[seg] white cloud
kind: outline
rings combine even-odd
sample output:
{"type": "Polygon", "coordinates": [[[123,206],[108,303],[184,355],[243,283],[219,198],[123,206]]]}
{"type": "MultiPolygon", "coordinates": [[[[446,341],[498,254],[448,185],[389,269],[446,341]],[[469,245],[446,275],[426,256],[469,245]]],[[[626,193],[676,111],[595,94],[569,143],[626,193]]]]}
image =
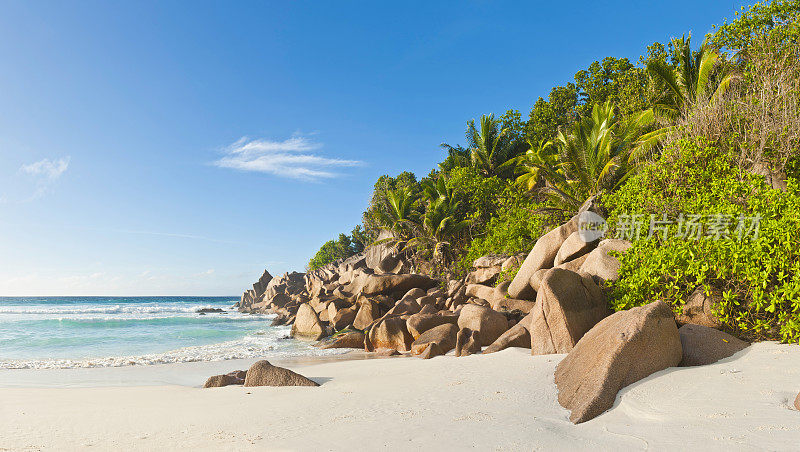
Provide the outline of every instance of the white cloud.
{"type": "Polygon", "coordinates": [[[229,168],[245,171],[256,171],[299,180],[312,181],[336,177],[341,174],[331,171],[332,168],[353,167],[363,165],[361,161],[322,157],[311,152],[322,147],[319,143],[313,142],[304,136],[296,134],[290,138],[282,141],[277,141],[265,139],[251,139],[243,137],[225,149],[225,156],[213,163],[218,167],[229,168]]]}
{"type": "Polygon", "coordinates": [[[33,194],[22,202],[33,200],[45,194],[50,188],[62,175],[68,169],[70,161],[70,156],[57,159],[45,159],[20,167],[20,172],[33,178],[36,187],[33,194]]]}
{"type": "Polygon", "coordinates": [[[22,166],[20,170],[25,173],[52,181],[58,179],[68,168],[70,160],[69,156],[57,160],[43,159],[34,163],[22,166]]]}

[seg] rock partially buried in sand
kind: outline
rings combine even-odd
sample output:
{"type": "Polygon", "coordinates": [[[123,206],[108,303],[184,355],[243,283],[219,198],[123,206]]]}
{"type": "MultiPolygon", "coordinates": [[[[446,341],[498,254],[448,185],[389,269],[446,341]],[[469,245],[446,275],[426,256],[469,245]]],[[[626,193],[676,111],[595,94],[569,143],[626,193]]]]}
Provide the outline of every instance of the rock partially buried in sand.
{"type": "Polygon", "coordinates": [[[423,359],[430,359],[437,356],[441,356],[445,354],[444,350],[440,347],[439,343],[432,342],[427,344],[427,346],[418,356],[423,359]]]}
{"type": "Polygon", "coordinates": [[[222,387],[230,385],[242,385],[246,376],[246,371],[238,370],[222,375],[216,375],[208,378],[203,387],[205,388],[222,387]]]}
{"type": "Polygon", "coordinates": [[[680,366],[685,367],[711,364],[728,357],[748,347],[748,343],[719,330],[700,325],[687,324],[678,329],[682,346],[683,356],[680,366]]]}
{"type": "Polygon", "coordinates": [[[558,402],[571,411],[570,420],[577,424],[594,418],[613,406],[617,394],[620,389],[661,370],[678,365],[682,358],[681,343],[673,314],[669,306],[659,301],[644,306],[618,312],[604,319],[588,332],[558,365],[555,372],[555,382],[558,388],[558,402]]]}
{"type": "Polygon", "coordinates": [[[266,360],[261,360],[253,364],[247,372],[244,384],[245,387],[263,386],[319,386],[319,384],[305,377],[290,370],[272,365],[266,360]]]}
{"type": "Polygon", "coordinates": [[[800,393],[798,393],[798,394],[794,401],[794,405],[795,409],[800,410],[800,393]]]}
{"type": "Polygon", "coordinates": [[[384,348],[386,349],[380,349],[376,350],[375,355],[375,356],[380,357],[388,357],[399,356],[402,354],[401,353],[394,349],[388,349],[384,348]]]}

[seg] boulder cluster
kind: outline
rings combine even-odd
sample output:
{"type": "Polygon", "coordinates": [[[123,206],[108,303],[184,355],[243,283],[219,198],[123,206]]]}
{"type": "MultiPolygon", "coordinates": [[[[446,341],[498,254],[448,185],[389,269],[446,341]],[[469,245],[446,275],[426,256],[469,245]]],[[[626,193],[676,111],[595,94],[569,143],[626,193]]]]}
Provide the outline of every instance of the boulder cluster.
{"type": "Polygon", "coordinates": [[[318,341],[321,348],[356,348],[386,356],[405,354],[427,359],[453,352],[456,357],[497,352],[509,347],[529,348],[532,355],[567,354],[554,373],[559,403],[571,411],[570,419],[576,423],[592,419],[612,406],[619,389],[669,367],[708,364],[731,355],[749,345],[713,327],[706,317],[708,301],[698,294],[681,326],[668,305],[659,301],[625,311],[611,313],[603,290],[607,282],[617,280],[620,263],[617,256],[627,250],[632,243],[619,239],[591,240],[579,228],[580,215],[593,207],[589,201],[575,217],[539,238],[528,255],[503,256],[499,255],[484,256],[474,261],[472,270],[464,279],[443,281],[412,272],[405,255],[389,245],[372,245],[365,252],[304,274],[290,273],[274,278],[267,272],[244,294],[237,306],[241,312],[277,314],[276,324],[292,324],[292,336],[318,341]],[[513,280],[497,283],[501,276],[517,269],[513,280]],[[707,320],[695,325],[692,319],[707,320]]]}

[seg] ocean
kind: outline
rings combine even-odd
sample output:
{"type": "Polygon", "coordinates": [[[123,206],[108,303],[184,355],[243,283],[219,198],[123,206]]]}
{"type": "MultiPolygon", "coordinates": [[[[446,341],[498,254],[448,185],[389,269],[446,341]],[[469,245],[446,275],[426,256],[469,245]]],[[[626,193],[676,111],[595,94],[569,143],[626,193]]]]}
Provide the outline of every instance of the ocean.
{"type": "Polygon", "coordinates": [[[341,351],[319,350],[307,342],[290,339],[288,326],[270,327],[273,316],[242,314],[231,308],[237,300],[233,297],[0,297],[0,369],[105,367],[250,358],[293,357],[335,354],[341,351]],[[196,311],[202,308],[218,308],[225,312],[201,314],[196,311]]]}

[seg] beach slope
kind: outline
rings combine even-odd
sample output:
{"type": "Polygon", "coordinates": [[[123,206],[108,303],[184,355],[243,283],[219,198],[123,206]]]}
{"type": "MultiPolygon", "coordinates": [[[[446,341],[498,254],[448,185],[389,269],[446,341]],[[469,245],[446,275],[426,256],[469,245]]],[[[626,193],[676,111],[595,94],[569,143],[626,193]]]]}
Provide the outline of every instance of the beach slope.
{"type": "MultiPolygon", "coordinates": [[[[413,358],[341,361],[291,367],[323,385],[319,387],[250,388],[236,387],[200,389],[208,366],[169,365],[168,372],[182,373],[183,381],[196,374],[198,388],[178,385],[149,385],[114,387],[8,387],[0,389],[0,450],[75,449],[176,450],[410,450],[434,448],[438,450],[536,450],[540,449],[603,450],[686,449],[721,450],[792,450],[800,443],[800,413],[790,407],[800,387],[800,347],[760,342],[730,358],[705,367],[667,369],[620,391],[613,409],[579,426],[568,421],[569,412],[558,405],[553,370],[563,355],[530,356],[528,350],[510,349],[492,355],[457,358],[447,356],[425,361],[413,358]]],[[[133,369],[86,369],[90,371],[141,373],[153,372],[150,365],[133,369]]],[[[8,383],[9,375],[30,376],[26,371],[6,371],[0,380],[8,383]]]]}

